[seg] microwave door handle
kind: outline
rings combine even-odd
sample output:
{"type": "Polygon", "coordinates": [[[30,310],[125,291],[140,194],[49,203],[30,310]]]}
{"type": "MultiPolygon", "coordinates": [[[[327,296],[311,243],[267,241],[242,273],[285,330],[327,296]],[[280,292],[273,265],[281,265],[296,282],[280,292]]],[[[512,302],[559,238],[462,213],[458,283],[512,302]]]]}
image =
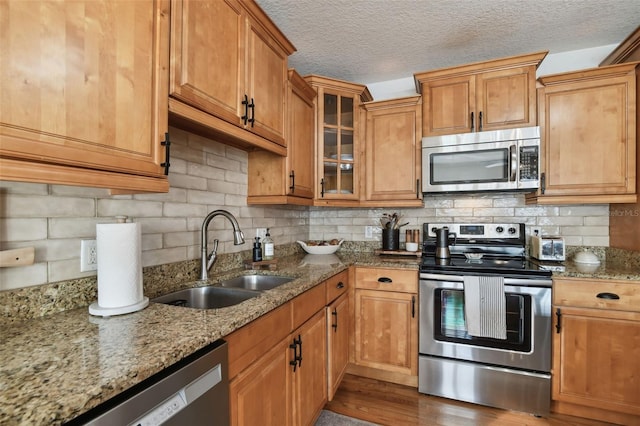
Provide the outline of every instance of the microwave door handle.
{"type": "Polygon", "coordinates": [[[517,167],[518,163],[517,154],[517,149],[516,145],[512,145],[509,147],[510,157],[510,172],[509,181],[513,181],[514,182],[516,181],[517,167]]]}

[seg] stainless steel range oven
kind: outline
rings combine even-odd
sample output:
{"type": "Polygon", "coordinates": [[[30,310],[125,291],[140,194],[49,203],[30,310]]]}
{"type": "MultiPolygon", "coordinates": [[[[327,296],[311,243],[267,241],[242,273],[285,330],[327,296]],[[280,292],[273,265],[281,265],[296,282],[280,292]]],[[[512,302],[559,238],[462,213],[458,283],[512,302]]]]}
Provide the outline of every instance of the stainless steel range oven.
{"type": "Polygon", "coordinates": [[[548,415],[551,397],[551,273],[540,268],[525,257],[525,224],[423,224],[424,237],[423,254],[420,270],[419,391],[428,394],[540,415],[548,415]],[[446,259],[434,257],[436,230],[446,226],[455,237],[450,243],[450,257],[446,259]],[[482,292],[496,289],[498,293],[492,296],[497,305],[490,304],[477,312],[471,312],[470,306],[477,302],[482,306],[486,301],[482,292]],[[485,326],[503,328],[498,336],[479,333],[475,322],[484,322],[485,326]],[[483,296],[479,299],[475,299],[478,288],[483,296]]]}

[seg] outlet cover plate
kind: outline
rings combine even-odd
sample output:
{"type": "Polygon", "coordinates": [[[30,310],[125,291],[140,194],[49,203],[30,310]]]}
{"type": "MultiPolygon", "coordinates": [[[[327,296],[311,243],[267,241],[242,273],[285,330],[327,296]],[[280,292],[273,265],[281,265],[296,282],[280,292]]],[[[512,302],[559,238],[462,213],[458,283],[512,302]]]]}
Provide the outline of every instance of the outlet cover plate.
{"type": "Polygon", "coordinates": [[[96,240],[81,240],[81,245],[80,268],[81,272],[86,272],[93,271],[97,270],[97,247],[96,240]]]}

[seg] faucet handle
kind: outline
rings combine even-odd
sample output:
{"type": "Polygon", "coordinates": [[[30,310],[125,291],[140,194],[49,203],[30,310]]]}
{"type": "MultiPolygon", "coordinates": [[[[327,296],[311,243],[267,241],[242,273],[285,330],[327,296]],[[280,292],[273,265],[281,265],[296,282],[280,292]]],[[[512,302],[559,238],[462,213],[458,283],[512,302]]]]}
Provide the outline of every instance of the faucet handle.
{"type": "Polygon", "coordinates": [[[213,248],[208,257],[207,265],[206,269],[207,271],[211,268],[217,257],[217,250],[219,242],[219,240],[218,239],[214,239],[213,244],[213,248]]]}

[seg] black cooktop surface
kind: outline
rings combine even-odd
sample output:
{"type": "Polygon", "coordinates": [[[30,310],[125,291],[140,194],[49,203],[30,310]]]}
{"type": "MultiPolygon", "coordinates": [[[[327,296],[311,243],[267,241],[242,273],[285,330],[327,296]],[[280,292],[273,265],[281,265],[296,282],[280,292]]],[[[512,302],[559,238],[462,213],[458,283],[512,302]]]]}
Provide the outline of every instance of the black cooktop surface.
{"type": "Polygon", "coordinates": [[[525,258],[493,257],[484,257],[478,260],[469,260],[463,256],[453,255],[448,259],[437,259],[433,256],[422,256],[421,261],[420,272],[427,273],[441,273],[457,275],[482,275],[486,274],[517,278],[529,276],[538,278],[551,277],[551,271],[542,268],[538,265],[525,258]]]}

